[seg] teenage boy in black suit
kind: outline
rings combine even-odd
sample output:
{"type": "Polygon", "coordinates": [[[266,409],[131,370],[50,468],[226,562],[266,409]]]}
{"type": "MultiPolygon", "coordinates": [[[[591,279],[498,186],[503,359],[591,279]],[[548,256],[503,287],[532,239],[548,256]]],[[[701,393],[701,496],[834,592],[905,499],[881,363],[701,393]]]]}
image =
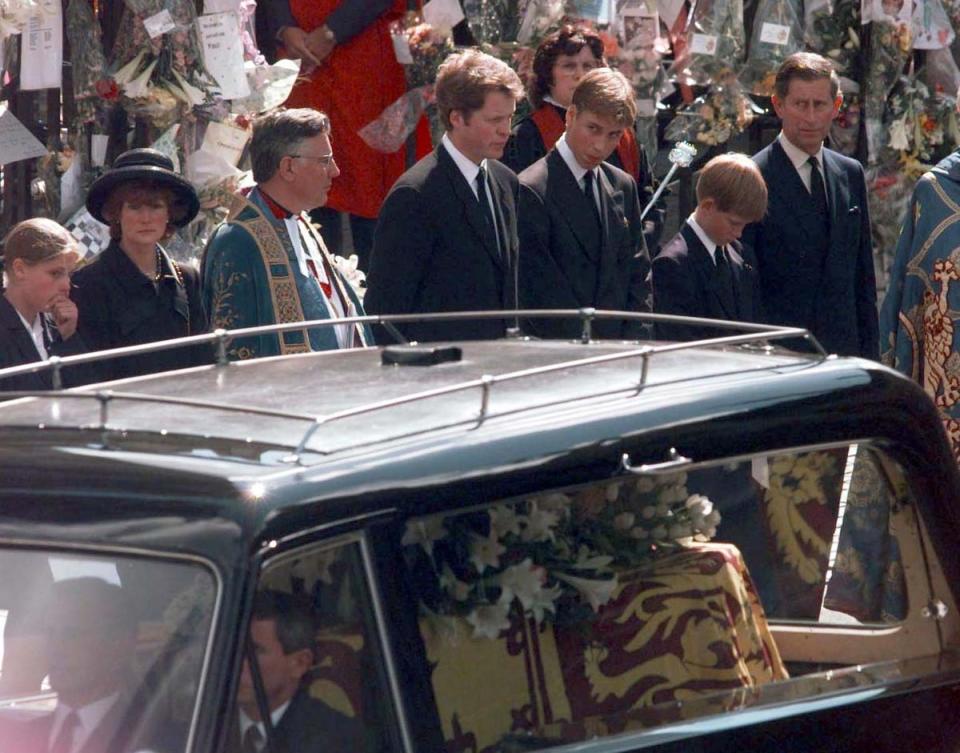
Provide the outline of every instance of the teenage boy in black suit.
{"type": "MultiPolygon", "coordinates": [[[[744,259],[745,252],[738,240],[745,226],[762,218],[767,207],[767,187],[757,165],[746,155],[730,153],[713,158],[701,170],[696,190],[698,203],[696,209],[653,262],[651,274],[654,313],[750,322],[761,320],[758,282],[755,267],[744,259]]],[[[734,333],[717,329],[670,323],[656,323],[655,330],[658,338],[672,340],[704,339],[734,333]]]]}
{"type": "MultiPolygon", "coordinates": [[[[637,186],[632,176],[605,161],[617,147],[625,128],[632,126],[637,115],[631,84],[623,75],[606,67],[591,71],[578,83],[565,116],[566,130],[549,153],[520,173],[520,300],[522,308],[594,308],[649,312],[649,258],[644,240],[637,186]]],[[[644,336],[646,328],[638,321],[598,320],[592,328],[597,337],[634,339],[644,336]]],[[[581,327],[577,320],[532,319],[527,326],[533,333],[546,337],[578,337],[581,327]]]]}
{"type": "MultiPolygon", "coordinates": [[[[390,190],[378,218],[364,304],[368,314],[394,314],[513,309],[517,306],[516,283],[517,255],[517,177],[498,160],[509,137],[512,116],[523,91],[518,75],[502,61],[472,49],[446,58],[439,70],[435,87],[438,111],[446,129],[441,145],[402,175],[390,190]]],[[[423,341],[451,339],[494,339],[505,335],[507,321],[491,319],[401,324],[399,328],[408,338],[423,341]]]]}
{"type": "Polygon", "coordinates": [[[794,53],[781,64],[776,77],[772,102],[783,126],[777,140],[753,156],[770,188],[769,209],[763,220],[746,228],[742,241],[755,251],[766,316],[771,323],[804,327],[813,333],[828,352],[879,359],[879,343],[875,275],[864,172],[861,163],[822,146],[842,102],[838,76],[828,60],[813,53],[794,53]]]}

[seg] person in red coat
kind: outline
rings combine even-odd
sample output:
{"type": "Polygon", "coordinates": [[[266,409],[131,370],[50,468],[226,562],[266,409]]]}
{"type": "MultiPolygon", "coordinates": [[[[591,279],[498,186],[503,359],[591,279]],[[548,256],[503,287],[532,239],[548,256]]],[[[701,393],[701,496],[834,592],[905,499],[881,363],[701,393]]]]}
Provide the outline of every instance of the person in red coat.
{"type": "MultiPolygon", "coordinates": [[[[362,269],[366,269],[375,221],[386,193],[407,167],[406,147],[385,155],[362,141],[357,131],[380,116],[384,109],[407,91],[403,67],[397,62],[389,31],[390,23],[402,17],[407,9],[406,0],[261,0],[257,19],[258,42],[269,59],[276,44],[281,45],[286,56],[303,60],[302,74],[286,103],[287,108],[309,107],[327,113],[337,148],[336,159],[341,171],[324,206],[310,214],[321,226],[321,232],[328,247],[340,252],[342,232],[339,213],[349,213],[353,243],[362,269]]],[[[418,135],[418,154],[430,151],[429,135],[423,120],[418,135]]]]}

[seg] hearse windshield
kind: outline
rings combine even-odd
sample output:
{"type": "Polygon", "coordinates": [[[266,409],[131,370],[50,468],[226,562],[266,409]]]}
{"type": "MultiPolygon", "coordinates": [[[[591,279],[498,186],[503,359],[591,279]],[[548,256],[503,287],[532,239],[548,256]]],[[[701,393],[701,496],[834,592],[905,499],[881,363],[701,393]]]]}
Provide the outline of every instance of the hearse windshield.
{"type": "Polygon", "coordinates": [[[217,592],[216,581],[208,569],[192,562],[45,550],[7,547],[0,551],[0,751],[24,753],[64,750],[154,751],[158,753],[179,753],[186,750],[194,716],[217,592]]]}

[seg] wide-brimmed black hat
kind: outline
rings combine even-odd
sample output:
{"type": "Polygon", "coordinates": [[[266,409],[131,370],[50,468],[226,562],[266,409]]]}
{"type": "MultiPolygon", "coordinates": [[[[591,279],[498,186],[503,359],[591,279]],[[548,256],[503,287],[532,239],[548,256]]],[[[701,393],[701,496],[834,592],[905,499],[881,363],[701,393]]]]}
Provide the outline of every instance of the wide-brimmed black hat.
{"type": "Polygon", "coordinates": [[[174,171],[172,161],[160,151],[150,148],[139,148],[127,151],[117,157],[111,168],[98,178],[90,188],[86,201],[86,207],[93,217],[104,224],[110,224],[102,215],[103,207],[113,190],[123,183],[131,181],[149,181],[163,185],[173,190],[187,211],[183,217],[170,221],[180,227],[187,225],[199,212],[199,200],[196,192],[191,183],[174,171]]]}

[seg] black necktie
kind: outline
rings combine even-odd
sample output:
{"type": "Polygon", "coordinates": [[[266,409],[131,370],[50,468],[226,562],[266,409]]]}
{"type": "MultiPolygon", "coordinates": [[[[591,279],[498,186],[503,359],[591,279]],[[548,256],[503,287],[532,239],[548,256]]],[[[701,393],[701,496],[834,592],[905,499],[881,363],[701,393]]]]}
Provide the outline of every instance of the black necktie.
{"type": "Polygon", "coordinates": [[[585,173],[584,178],[584,192],[587,198],[589,204],[593,212],[593,215],[598,226],[602,229],[602,223],[599,210],[596,200],[593,186],[595,178],[594,172],[591,170],[585,173]]]}
{"type": "Polygon", "coordinates": [[[241,745],[241,753],[260,753],[263,742],[263,736],[257,723],[248,727],[244,733],[241,745]]]}
{"type": "Polygon", "coordinates": [[[811,156],[808,161],[811,169],[810,191],[813,204],[817,212],[822,218],[825,225],[829,227],[830,219],[829,206],[827,200],[824,183],[821,173],[819,163],[816,157],[811,156]]]}
{"type": "Polygon", "coordinates": [[[75,710],[71,710],[68,715],[64,718],[57,735],[50,745],[49,749],[49,753],[70,753],[72,749],[77,728],[80,724],[79,716],[75,710]]]}
{"type": "Polygon", "coordinates": [[[726,250],[724,246],[717,246],[715,253],[715,258],[717,277],[717,284],[721,300],[729,316],[737,316],[736,299],[734,292],[733,276],[726,250]]]}
{"type": "Polygon", "coordinates": [[[477,186],[477,195],[487,228],[490,232],[491,236],[495,241],[498,254],[500,253],[499,239],[497,231],[497,227],[493,210],[488,198],[486,188],[486,172],[483,166],[480,165],[476,180],[477,186]]]}

